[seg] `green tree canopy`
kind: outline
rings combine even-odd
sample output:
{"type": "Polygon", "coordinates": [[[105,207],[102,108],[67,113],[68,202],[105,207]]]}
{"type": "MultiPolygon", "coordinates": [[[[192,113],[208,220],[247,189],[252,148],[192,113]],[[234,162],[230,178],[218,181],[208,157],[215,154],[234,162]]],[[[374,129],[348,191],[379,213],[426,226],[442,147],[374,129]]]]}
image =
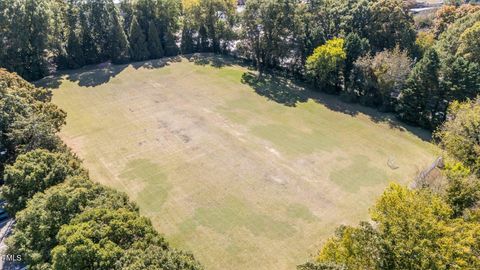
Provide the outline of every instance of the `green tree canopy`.
{"type": "Polygon", "coordinates": [[[49,3],[49,0],[2,0],[5,4],[5,8],[0,13],[0,20],[2,32],[0,44],[2,47],[2,52],[0,56],[4,56],[0,59],[1,66],[6,68],[10,71],[15,72],[27,80],[36,80],[48,74],[49,65],[47,55],[49,47],[49,35],[51,32],[50,22],[52,15],[49,3]]]}
{"type": "Polygon", "coordinates": [[[171,249],[157,243],[152,244],[148,244],[144,242],[138,242],[133,245],[133,247],[126,251],[124,255],[116,265],[120,265],[119,269],[126,270],[148,269],[153,270],[202,270],[203,268],[194,258],[191,254],[171,249]]]}
{"type": "Polygon", "coordinates": [[[367,222],[362,222],[359,227],[341,226],[336,229],[336,232],[334,237],[327,240],[317,257],[317,261],[325,263],[333,262],[337,265],[344,265],[348,269],[379,269],[382,265],[383,257],[385,252],[383,249],[383,241],[379,233],[367,222]]]}
{"type": "MultiPolygon", "coordinates": [[[[459,48],[464,41],[466,37],[464,35],[464,39],[460,38],[464,32],[469,32],[467,30],[475,25],[480,19],[480,10],[468,14],[458,19],[448,27],[446,31],[441,34],[438,39],[436,46],[435,46],[442,58],[448,58],[448,56],[456,55],[459,48]]],[[[475,34],[474,28],[472,28],[472,34],[475,34]]],[[[470,36],[471,34],[467,35],[470,36]]]]}
{"type": "Polygon", "coordinates": [[[126,0],[122,4],[122,8],[127,15],[128,23],[131,30],[131,25],[133,21],[133,15],[137,19],[141,29],[143,29],[144,33],[147,33],[150,22],[154,22],[158,32],[162,45],[162,47],[166,56],[172,56],[178,54],[178,49],[176,43],[176,33],[180,30],[181,0],[138,0],[134,1],[126,0]]]}
{"type": "Polygon", "coordinates": [[[348,79],[351,70],[352,70],[354,62],[360,57],[364,55],[369,52],[369,41],[365,38],[361,38],[357,33],[353,32],[346,36],[344,45],[344,49],[346,53],[345,68],[345,78],[348,79]]]}
{"type": "Polygon", "coordinates": [[[139,241],[156,242],[161,246],[166,246],[166,243],[156,232],[148,219],[139,216],[138,213],[125,209],[119,209],[115,210],[104,208],[93,208],[82,213],[72,220],[68,225],[62,226],[57,236],[58,245],[52,251],[52,268],[57,270],[78,269],[83,269],[110,270],[115,268],[115,264],[134,243],[139,241]]]}
{"type": "Polygon", "coordinates": [[[436,134],[440,141],[440,146],[449,154],[461,162],[466,166],[474,173],[480,176],[480,101],[479,97],[475,100],[467,101],[463,103],[453,102],[448,111],[448,119],[436,134]]]}
{"type": "Polygon", "coordinates": [[[396,46],[399,45],[401,49],[410,51],[411,52],[414,47],[415,39],[416,35],[415,31],[413,18],[403,0],[376,0],[370,2],[371,16],[368,23],[369,27],[368,34],[368,38],[373,49],[377,52],[386,49],[392,49],[396,46]]]}
{"type": "Polygon", "coordinates": [[[480,259],[475,255],[479,249],[474,236],[480,232],[480,224],[476,223],[469,224],[460,219],[450,219],[452,212],[451,208],[438,196],[433,194],[428,190],[409,190],[401,186],[392,184],[379,199],[371,212],[372,220],[378,224],[378,230],[384,240],[389,254],[387,258],[389,264],[395,269],[441,269],[448,265],[461,269],[465,267],[480,267],[480,259]]]}
{"type": "Polygon", "coordinates": [[[200,46],[203,51],[210,51],[218,53],[226,50],[226,48],[233,37],[233,28],[236,17],[236,9],[237,1],[233,0],[200,0],[196,1],[184,1],[184,24],[185,22],[184,31],[192,31],[191,34],[197,36],[197,47],[200,46]]]}
{"type": "Polygon", "coordinates": [[[471,174],[471,171],[459,162],[451,164],[447,163],[445,170],[446,177],[448,181],[445,192],[445,200],[452,207],[454,217],[459,217],[463,215],[465,211],[475,207],[480,200],[480,181],[478,178],[471,174]]]}
{"type": "Polygon", "coordinates": [[[346,89],[348,96],[359,100],[362,104],[379,107],[385,111],[392,111],[396,100],[404,86],[406,80],[410,74],[414,62],[408,56],[407,51],[402,51],[398,46],[392,50],[386,50],[378,53],[372,57],[368,55],[362,57],[354,62],[349,82],[346,89]]]}
{"type": "Polygon", "coordinates": [[[442,67],[443,83],[444,87],[447,89],[446,93],[448,101],[464,101],[467,99],[473,99],[479,95],[480,95],[480,62],[478,63],[468,61],[462,57],[450,56],[449,59],[444,59],[442,67]]]}
{"type": "Polygon", "coordinates": [[[15,229],[12,235],[8,240],[8,244],[9,252],[16,254],[21,254],[24,262],[34,269],[43,269],[51,265],[51,257],[50,252],[57,244],[56,235],[62,226],[69,223],[71,219],[87,209],[98,207],[114,209],[125,208],[133,211],[137,211],[137,207],[131,203],[125,194],[92,182],[84,176],[69,177],[65,182],[38,193],[29,200],[25,209],[16,213],[16,224],[15,229]]]}
{"type": "Polygon", "coordinates": [[[111,42],[109,44],[110,50],[109,54],[111,59],[113,63],[121,64],[122,63],[126,63],[129,59],[129,45],[127,37],[120,22],[120,18],[114,15],[112,24],[113,22],[112,28],[110,34],[110,38],[111,42]]]}
{"type": "Polygon", "coordinates": [[[464,31],[460,37],[460,44],[456,54],[461,56],[470,61],[476,63],[480,63],[480,20],[472,26],[468,28],[464,31]]]}
{"type": "Polygon", "coordinates": [[[50,102],[51,94],[48,90],[35,87],[18,76],[3,69],[0,69],[0,175],[3,175],[3,166],[14,161],[17,155],[38,148],[43,148],[53,150],[59,146],[60,142],[56,134],[65,122],[65,113],[56,106],[50,102]]]}
{"type": "Polygon", "coordinates": [[[14,164],[6,167],[3,175],[4,184],[1,189],[2,196],[6,199],[5,209],[13,214],[21,210],[25,207],[27,202],[35,193],[43,191],[49,187],[64,181],[67,177],[86,173],[81,167],[81,162],[70,153],[54,153],[41,149],[37,149],[22,155],[18,156],[14,164]]]}
{"type": "Polygon", "coordinates": [[[269,0],[251,0],[247,2],[241,19],[242,31],[242,41],[239,45],[240,53],[246,57],[253,60],[256,67],[261,71],[266,68],[276,67],[281,62],[289,57],[291,47],[288,41],[292,34],[294,29],[292,26],[295,7],[293,0],[283,0],[279,1],[269,0]]]}

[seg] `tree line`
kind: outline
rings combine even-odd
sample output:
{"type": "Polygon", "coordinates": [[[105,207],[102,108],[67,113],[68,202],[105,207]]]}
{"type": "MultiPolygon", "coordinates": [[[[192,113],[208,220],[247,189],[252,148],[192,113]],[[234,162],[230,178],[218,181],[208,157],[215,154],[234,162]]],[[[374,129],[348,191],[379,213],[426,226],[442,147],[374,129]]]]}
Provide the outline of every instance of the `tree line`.
{"type": "Polygon", "coordinates": [[[15,74],[0,68],[0,173],[4,182],[0,191],[5,203],[4,207],[15,220],[14,230],[7,240],[8,254],[18,254],[28,269],[55,269],[60,270],[81,269],[110,270],[114,269],[131,270],[137,269],[194,270],[204,269],[191,254],[172,248],[160,233],[154,229],[150,220],[140,215],[138,207],[125,194],[91,181],[79,158],[64,144],[56,134],[64,123],[66,114],[56,106],[50,102],[51,94],[48,90],[35,87],[15,74]]]}
{"type": "Polygon", "coordinates": [[[402,0],[248,0],[243,11],[237,12],[237,0],[123,0],[119,5],[110,0],[6,0],[0,3],[0,41],[3,49],[0,53],[0,65],[29,80],[39,79],[57,69],[74,68],[106,61],[123,63],[198,52],[207,52],[231,54],[249,60],[261,72],[277,68],[309,81],[317,90],[339,95],[346,100],[378,108],[383,111],[395,112],[401,120],[433,130],[445,120],[448,105],[455,100],[463,101],[479,94],[480,88],[479,23],[480,9],[478,5],[445,6],[438,10],[435,16],[418,23],[409,11],[410,3],[402,0]]]}

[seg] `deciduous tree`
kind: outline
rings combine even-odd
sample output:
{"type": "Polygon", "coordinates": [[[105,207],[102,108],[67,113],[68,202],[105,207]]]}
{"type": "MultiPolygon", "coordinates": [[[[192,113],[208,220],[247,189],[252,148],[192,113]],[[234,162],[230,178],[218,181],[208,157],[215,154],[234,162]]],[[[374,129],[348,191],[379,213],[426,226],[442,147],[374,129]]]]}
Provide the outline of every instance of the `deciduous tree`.
{"type": "Polygon", "coordinates": [[[59,244],[52,251],[52,269],[60,270],[75,269],[85,269],[108,270],[115,269],[115,263],[124,256],[126,250],[132,248],[135,242],[140,241],[152,242],[157,241],[166,246],[166,243],[156,232],[148,219],[139,216],[138,213],[125,209],[119,209],[115,210],[104,208],[93,208],[82,213],[71,221],[68,225],[62,226],[56,237],[59,244]]]}
{"type": "Polygon", "coordinates": [[[3,179],[5,184],[1,187],[1,192],[6,201],[5,209],[13,214],[21,210],[25,207],[27,202],[35,193],[43,191],[49,187],[62,182],[68,177],[73,175],[86,174],[81,168],[79,160],[74,157],[71,153],[54,153],[41,149],[37,149],[22,155],[18,156],[14,164],[5,168],[3,179]]]}
{"type": "Polygon", "coordinates": [[[368,37],[373,50],[377,52],[387,49],[392,49],[398,45],[402,49],[412,52],[414,46],[416,33],[415,35],[413,18],[402,0],[377,0],[371,2],[371,16],[368,23],[369,26],[368,37]]]}
{"type": "Polygon", "coordinates": [[[339,92],[342,78],[342,71],[346,57],[346,53],[344,49],[344,40],[340,38],[335,38],[330,40],[324,45],[317,47],[312,55],[308,57],[306,64],[306,68],[308,76],[312,82],[322,90],[329,92],[339,92]]]}
{"type": "Polygon", "coordinates": [[[9,251],[13,254],[21,254],[23,262],[33,269],[44,269],[51,266],[51,250],[58,244],[56,236],[61,227],[67,224],[76,216],[89,208],[102,207],[112,209],[126,208],[136,212],[138,209],[134,204],[130,203],[126,194],[118,192],[98,184],[94,183],[84,176],[78,176],[74,177],[69,177],[65,182],[38,193],[29,200],[25,209],[17,213],[16,218],[16,225],[13,234],[8,240],[8,245],[9,251]]]}
{"type": "Polygon", "coordinates": [[[440,146],[449,154],[461,162],[480,177],[480,98],[475,100],[467,101],[463,103],[453,102],[450,107],[448,113],[448,119],[437,133],[437,136],[440,140],[440,146]]]}

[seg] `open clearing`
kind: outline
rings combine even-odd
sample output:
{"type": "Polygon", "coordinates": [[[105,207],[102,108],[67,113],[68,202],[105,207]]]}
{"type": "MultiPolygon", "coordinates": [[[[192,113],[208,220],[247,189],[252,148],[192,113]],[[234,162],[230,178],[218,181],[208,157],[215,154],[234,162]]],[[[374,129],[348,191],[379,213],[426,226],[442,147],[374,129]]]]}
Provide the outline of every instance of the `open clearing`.
{"type": "Polygon", "coordinates": [[[337,97],[312,93],[285,79],[266,76],[258,81],[247,68],[234,64],[229,60],[204,56],[197,59],[195,63],[184,58],[171,59],[170,64],[160,60],[121,66],[107,66],[74,71],[60,77],[47,79],[40,83],[54,88],[54,102],[68,113],[67,124],[61,135],[65,140],[84,160],[94,180],[128,193],[139,205],[142,213],[151,218],[154,224],[174,246],[192,251],[206,268],[215,270],[236,269],[293,269],[308,258],[339,224],[354,224],[368,217],[368,209],[391,180],[407,184],[416,173],[434,160],[436,148],[419,138],[424,136],[420,130],[406,129],[385,115],[363,107],[339,102],[337,97]]]}

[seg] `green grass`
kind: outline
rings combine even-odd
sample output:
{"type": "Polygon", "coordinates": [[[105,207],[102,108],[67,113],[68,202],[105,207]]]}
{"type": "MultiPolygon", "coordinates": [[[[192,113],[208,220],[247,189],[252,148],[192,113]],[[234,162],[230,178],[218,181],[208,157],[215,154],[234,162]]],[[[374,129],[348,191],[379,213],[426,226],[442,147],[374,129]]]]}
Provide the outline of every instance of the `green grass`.
{"type": "Polygon", "coordinates": [[[198,208],[195,211],[194,219],[196,224],[211,228],[217,232],[224,234],[236,228],[243,228],[247,230],[255,236],[263,236],[272,239],[281,239],[286,236],[291,236],[296,233],[296,229],[288,223],[276,220],[267,214],[261,214],[254,211],[252,206],[247,205],[247,202],[237,197],[229,196],[221,201],[216,205],[198,208]]]}
{"type": "Polygon", "coordinates": [[[259,78],[249,70],[227,59],[198,56],[196,64],[185,59],[176,59],[138,63],[101,69],[86,68],[40,82],[55,87],[53,101],[68,113],[67,124],[60,135],[85,161],[92,179],[125,192],[139,204],[141,212],[151,218],[153,223],[175,247],[190,250],[209,269],[217,270],[276,269],[291,269],[305,261],[334,230],[339,224],[354,224],[368,218],[368,209],[391,180],[407,184],[416,173],[434,160],[436,148],[418,137],[429,137],[425,132],[399,124],[392,117],[360,106],[339,102],[337,97],[315,93],[284,78],[266,75],[259,78]],[[398,169],[393,170],[387,166],[388,159],[394,159],[398,169]]]}
{"type": "Polygon", "coordinates": [[[350,192],[354,192],[358,191],[361,187],[368,186],[374,186],[382,183],[386,179],[388,178],[385,172],[378,168],[374,167],[370,165],[370,161],[368,157],[361,155],[352,157],[351,163],[346,167],[335,170],[330,174],[330,178],[333,182],[342,187],[342,189],[346,190],[350,192]]]}
{"type": "Polygon", "coordinates": [[[146,159],[139,159],[137,160],[133,160],[128,162],[124,171],[118,176],[122,179],[126,179],[129,181],[128,186],[135,185],[139,185],[143,186],[134,198],[138,204],[143,205],[142,210],[146,210],[149,211],[158,209],[167,199],[169,190],[171,189],[171,185],[168,181],[166,176],[161,172],[161,168],[156,164],[146,159]]]}

